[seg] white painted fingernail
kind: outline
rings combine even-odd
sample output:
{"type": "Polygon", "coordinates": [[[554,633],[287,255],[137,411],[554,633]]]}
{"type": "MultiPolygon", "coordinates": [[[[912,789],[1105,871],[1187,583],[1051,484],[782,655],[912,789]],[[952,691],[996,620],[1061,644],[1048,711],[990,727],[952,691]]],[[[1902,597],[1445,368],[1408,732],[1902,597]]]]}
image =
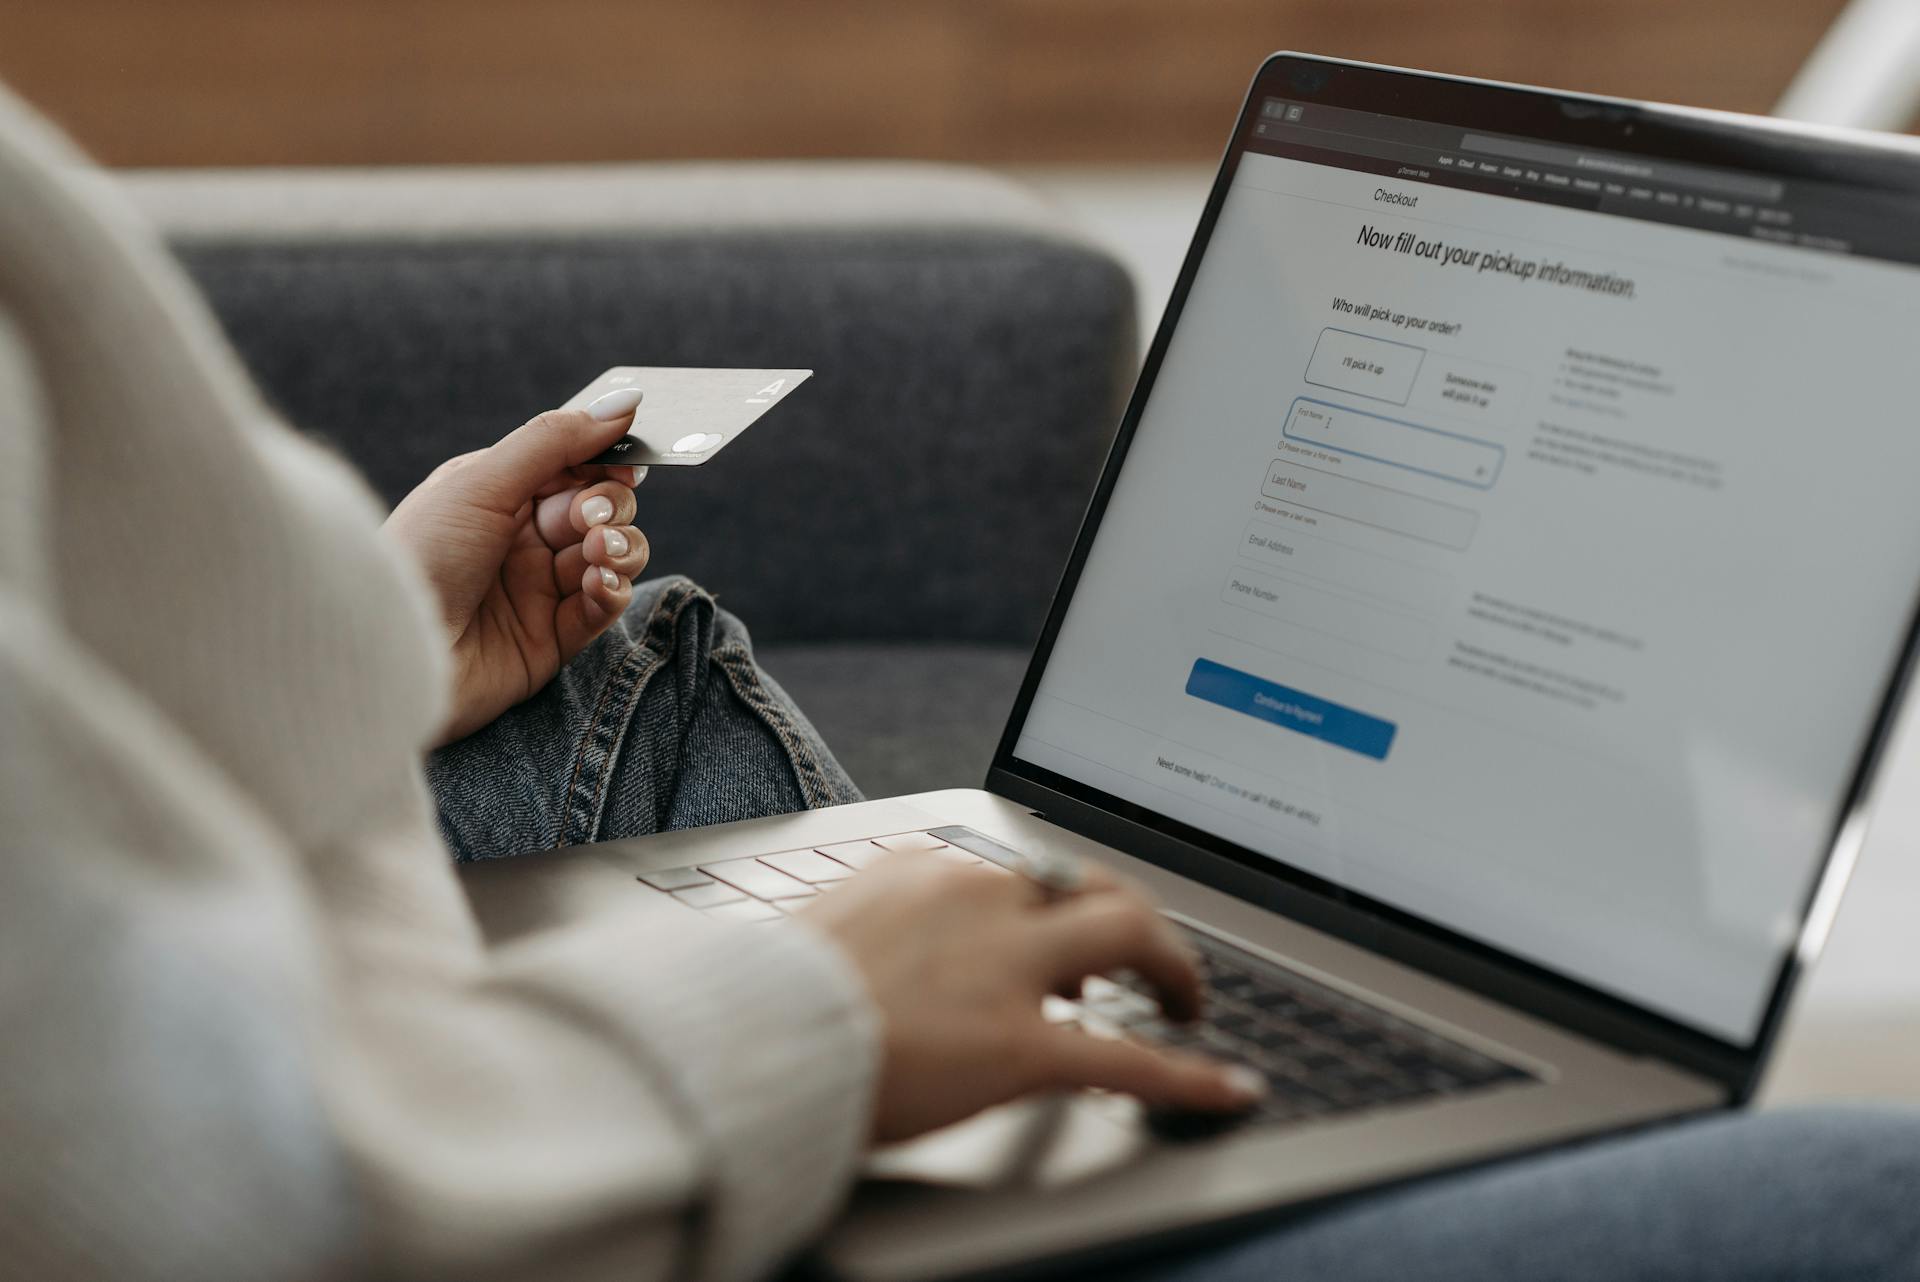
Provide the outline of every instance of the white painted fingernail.
{"type": "Polygon", "coordinates": [[[1243,1100],[1253,1101],[1264,1097],[1269,1090],[1267,1080],[1258,1072],[1244,1065],[1233,1065],[1223,1069],[1222,1078],[1232,1093],[1243,1100]]]}
{"type": "Polygon", "coordinates": [[[595,496],[584,501],[581,507],[582,517],[589,527],[601,525],[611,520],[614,514],[614,506],[611,500],[603,496],[595,496]]]}
{"type": "Polygon", "coordinates": [[[586,410],[593,419],[603,422],[610,422],[634,411],[643,399],[642,389],[629,387],[609,391],[588,404],[586,410]]]}
{"type": "Polygon", "coordinates": [[[646,479],[649,471],[648,466],[635,466],[631,468],[632,478],[628,488],[637,486],[646,479]]]}
{"type": "Polygon", "coordinates": [[[600,571],[600,577],[604,587],[610,590],[617,590],[620,585],[620,577],[613,571],[603,567],[600,571]]]}
{"type": "Polygon", "coordinates": [[[603,536],[605,550],[608,555],[614,557],[625,557],[631,548],[625,535],[615,530],[607,530],[603,536]]]}

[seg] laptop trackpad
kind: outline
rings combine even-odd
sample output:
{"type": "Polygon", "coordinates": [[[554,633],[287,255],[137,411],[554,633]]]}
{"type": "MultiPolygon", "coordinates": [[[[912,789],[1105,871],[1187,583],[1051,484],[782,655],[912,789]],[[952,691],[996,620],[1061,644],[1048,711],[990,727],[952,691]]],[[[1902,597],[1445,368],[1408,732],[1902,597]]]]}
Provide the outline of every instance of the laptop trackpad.
{"type": "Polygon", "coordinates": [[[878,1150],[869,1158],[864,1172],[868,1178],[965,1188],[1054,1187],[1094,1177],[1133,1162],[1152,1147],[1152,1140],[1138,1120],[1139,1106],[1126,1098],[1057,1095],[1004,1105],[922,1137],[878,1150]]]}

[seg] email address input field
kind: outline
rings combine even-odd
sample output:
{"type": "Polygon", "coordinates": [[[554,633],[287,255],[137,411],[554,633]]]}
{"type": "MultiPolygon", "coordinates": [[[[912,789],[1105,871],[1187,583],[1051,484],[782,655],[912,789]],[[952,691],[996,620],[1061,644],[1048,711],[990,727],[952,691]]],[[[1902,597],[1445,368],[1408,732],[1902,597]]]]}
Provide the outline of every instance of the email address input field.
{"type": "Polygon", "coordinates": [[[1454,582],[1445,576],[1380,555],[1347,547],[1256,519],[1247,525],[1240,548],[1241,557],[1356,595],[1371,598],[1421,617],[1436,617],[1453,595],[1454,582]]]}
{"type": "Polygon", "coordinates": [[[1497,444],[1300,396],[1293,402],[1282,429],[1286,438],[1476,488],[1487,489],[1495,483],[1504,460],[1504,448],[1497,444]]]}

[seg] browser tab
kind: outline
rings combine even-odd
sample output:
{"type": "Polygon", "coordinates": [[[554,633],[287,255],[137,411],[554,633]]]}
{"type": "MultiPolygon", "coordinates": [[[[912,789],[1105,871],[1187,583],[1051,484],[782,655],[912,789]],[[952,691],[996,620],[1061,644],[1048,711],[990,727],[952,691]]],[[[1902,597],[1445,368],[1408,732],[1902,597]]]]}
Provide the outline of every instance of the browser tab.
{"type": "Polygon", "coordinates": [[[1857,193],[1842,201],[1803,182],[1790,191],[1778,178],[1742,171],[1476,131],[1333,106],[1270,98],[1262,100],[1251,132],[1259,147],[1273,154],[1299,156],[1406,180],[1474,188],[1510,198],[1551,202],[1617,216],[1665,221],[1746,238],[1754,236],[1759,226],[1808,232],[1794,244],[1859,253],[1865,243],[1877,253],[1920,262],[1920,242],[1890,235],[1883,219],[1864,240],[1857,232],[1863,222],[1874,221],[1860,209],[1857,193]],[[1812,231],[1798,224],[1816,206],[1821,227],[1812,231]]]}

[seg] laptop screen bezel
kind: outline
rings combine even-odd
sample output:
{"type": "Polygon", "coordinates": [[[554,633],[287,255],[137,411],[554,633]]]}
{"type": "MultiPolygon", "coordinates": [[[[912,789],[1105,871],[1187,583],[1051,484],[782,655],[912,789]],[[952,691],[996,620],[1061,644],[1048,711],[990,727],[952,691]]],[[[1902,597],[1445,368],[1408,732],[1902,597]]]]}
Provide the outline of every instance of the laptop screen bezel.
{"type": "Polygon", "coordinates": [[[1894,195],[1920,197],[1920,148],[1770,122],[1283,52],[1270,56],[1255,75],[1087,510],[987,776],[986,788],[1078,833],[1633,1054],[1654,1055],[1723,1083],[1736,1101],[1752,1094],[1803,964],[1819,950],[1864,830],[1862,814],[1914,664],[1920,633],[1920,584],[1916,584],[1905,639],[1862,739],[1826,849],[1806,891],[1796,943],[1784,951],[1755,1036],[1747,1045],[1732,1043],[1421,917],[1018,758],[1013,751],[1241,157],[1249,148],[1260,102],[1271,96],[1705,165],[1757,171],[1780,179],[1840,183],[1894,195]]]}

